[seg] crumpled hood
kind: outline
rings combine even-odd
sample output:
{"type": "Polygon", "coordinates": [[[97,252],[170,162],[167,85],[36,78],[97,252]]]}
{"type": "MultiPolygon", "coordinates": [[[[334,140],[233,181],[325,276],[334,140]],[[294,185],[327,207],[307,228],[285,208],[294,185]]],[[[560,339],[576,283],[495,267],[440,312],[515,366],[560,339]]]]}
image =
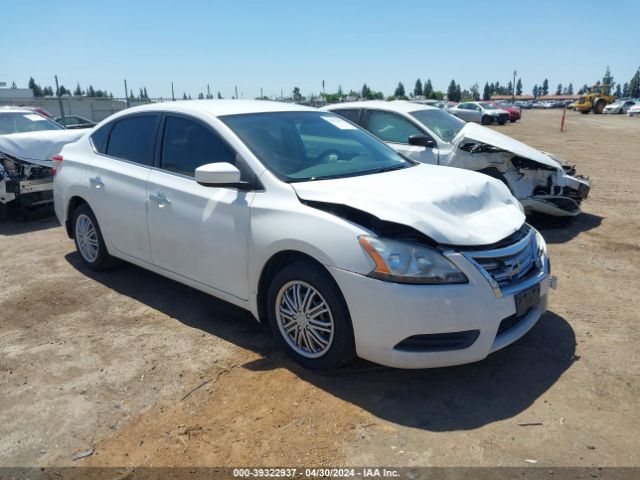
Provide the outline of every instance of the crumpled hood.
{"type": "Polygon", "coordinates": [[[486,175],[456,168],[421,164],[410,168],[377,174],[346,178],[295,183],[291,184],[298,196],[303,200],[323,202],[344,205],[366,212],[380,219],[412,227],[439,243],[460,246],[477,246],[495,243],[518,230],[526,219],[519,204],[504,184],[486,175]]]}
{"type": "Polygon", "coordinates": [[[512,153],[515,155],[529,159],[554,168],[561,168],[558,162],[542,152],[508,136],[489,128],[474,123],[468,122],[458,134],[452,143],[456,146],[465,143],[465,139],[472,141],[484,143],[512,153]]]}
{"type": "Polygon", "coordinates": [[[45,166],[51,167],[54,163],[50,161],[51,157],[59,153],[64,145],[76,141],[88,131],[68,130],[45,130],[43,131],[28,132],[0,135],[0,152],[10,155],[19,159],[45,166]]]}

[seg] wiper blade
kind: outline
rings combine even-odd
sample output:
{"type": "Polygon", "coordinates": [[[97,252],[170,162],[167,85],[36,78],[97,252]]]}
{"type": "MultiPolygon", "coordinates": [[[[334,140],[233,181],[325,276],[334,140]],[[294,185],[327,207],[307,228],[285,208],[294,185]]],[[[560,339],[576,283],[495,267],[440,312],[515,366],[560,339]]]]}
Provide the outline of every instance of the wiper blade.
{"type": "Polygon", "coordinates": [[[403,169],[408,168],[408,165],[401,164],[399,165],[389,166],[367,171],[367,173],[373,174],[380,173],[388,172],[403,169]]]}

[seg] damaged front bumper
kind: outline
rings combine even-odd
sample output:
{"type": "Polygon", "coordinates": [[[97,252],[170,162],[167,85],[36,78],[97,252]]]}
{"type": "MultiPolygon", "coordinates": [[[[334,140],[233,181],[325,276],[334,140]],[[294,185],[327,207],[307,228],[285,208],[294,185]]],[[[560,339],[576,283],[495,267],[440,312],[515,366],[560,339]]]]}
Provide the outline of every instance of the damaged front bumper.
{"type": "Polygon", "coordinates": [[[53,201],[53,180],[51,168],[45,165],[33,163],[4,154],[0,152],[0,204],[18,203],[21,208],[30,209],[50,205],[53,201]]]}

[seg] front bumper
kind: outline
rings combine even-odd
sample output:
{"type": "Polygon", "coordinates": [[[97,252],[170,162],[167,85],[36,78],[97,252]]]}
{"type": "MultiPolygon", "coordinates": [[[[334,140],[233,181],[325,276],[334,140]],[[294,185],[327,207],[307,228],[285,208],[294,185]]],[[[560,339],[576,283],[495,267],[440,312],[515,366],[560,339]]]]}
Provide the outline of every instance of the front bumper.
{"type": "Polygon", "coordinates": [[[328,267],[346,299],[353,325],[357,352],[359,357],[387,366],[401,368],[424,368],[448,366],[469,363],[481,360],[491,353],[513,343],[532,328],[547,308],[550,279],[547,264],[534,283],[540,284],[540,302],[510,326],[498,333],[502,320],[513,319],[516,312],[514,296],[519,291],[512,291],[498,297],[487,279],[473,263],[459,252],[447,255],[468,277],[470,283],[461,285],[404,285],[382,281],[334,267],[328,267]],[[451,350],[421,351],[406,351],[395,348],[407,338],[418,335],[444,334],[470,331],[479,331],[477,337],[469,347],[451,350]]]}

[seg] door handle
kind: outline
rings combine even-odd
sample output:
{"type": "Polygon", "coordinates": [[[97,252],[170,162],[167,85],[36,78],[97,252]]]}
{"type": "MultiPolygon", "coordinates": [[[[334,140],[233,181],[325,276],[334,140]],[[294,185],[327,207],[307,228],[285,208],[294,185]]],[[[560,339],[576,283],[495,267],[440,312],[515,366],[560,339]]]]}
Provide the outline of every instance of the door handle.
{"type": "Polygon", "coordinates": [[[94,185],[96,188],[100,188],[104,186],[104,184],[99,176],[95,176],[97,177],[93,177],[89,178],[90,183],[94,185]]]}
{"type": "Polygon", "coordinates": [[[149,197],[150,200],[156,203],[157,203],[160,208],[171,204],[171,202],[165,195],[161,193],[156,193],[158,194],[151,194],[149,197]]]}

